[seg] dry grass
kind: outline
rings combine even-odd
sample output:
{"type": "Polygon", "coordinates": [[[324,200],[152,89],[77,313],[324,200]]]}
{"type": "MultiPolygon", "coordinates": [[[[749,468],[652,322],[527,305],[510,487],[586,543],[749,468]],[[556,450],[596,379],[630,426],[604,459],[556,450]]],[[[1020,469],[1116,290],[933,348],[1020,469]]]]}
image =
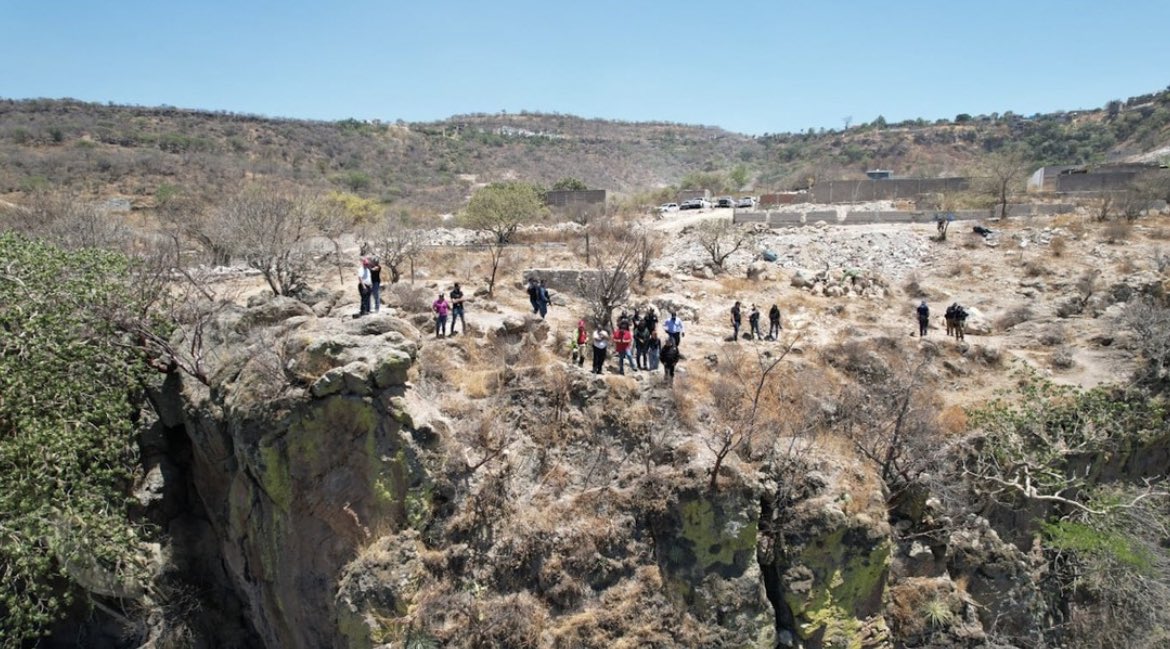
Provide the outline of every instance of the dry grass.
{"type": "Polygon", "coordinates": [[[1067,249],[1067,240],[1061,236],[1054,236],[1049,243],[1049,250],[1051,255],[1058,258],[1063,256],[1067,249]]]}
{"type": "Polygon", "coordinates": [[[957,405],[951,405],[942,410],[939,416],[939,425],[944,434],[952,436],[960,434],[966,431],[968,426],[968,418],[965,409],[957,405]]]}
{"type": "Polygon", "coordinates": [[[1128,240],[1132,236],[1133,225],[1128,221],[1119,219],[1107,223],[1101,230],[1101,239],[1108,243],[1114,244],[1128,240]]]}
{"type": "MultiPolygon", "coordinates": [[[[716,278],[722,288],[721,293],[731,304],[738,296],[749,295],[759,291],[759,282],[750,280],[745,277],[724,274],[716,278]]],[[[746,304],[750,304],[750,298],[739,297],[746,304]]]]}
{"type": "Polygon", "coordinates": [[[1029,320],[1034,316],[1032,309],[1026,305],[1022,305],[1009,310],[998,319],[995,326],[1001,331],[1008,331],[1013,327],[1029,320]]]}

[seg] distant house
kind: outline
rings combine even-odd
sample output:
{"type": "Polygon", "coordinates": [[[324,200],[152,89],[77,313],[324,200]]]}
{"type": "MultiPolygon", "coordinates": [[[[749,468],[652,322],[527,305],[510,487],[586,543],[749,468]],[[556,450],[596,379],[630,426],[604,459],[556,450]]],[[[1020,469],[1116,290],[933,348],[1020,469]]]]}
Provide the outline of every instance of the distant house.
{"type": "Polygon", "coordinates": [[[1064,193],[1094,193],[1120,191],[1127,189],[1138,176],[1157,171],[1157,164],[1119,163],[1098,165],[1091,167],[1084,165],[1071,165],[1043,167],[1032,174],[1027,184],[1028,191],[1038,191],[1064,193]]]}
{"type": "Polygon", "coordinates": [[[875,169],[866,171],[866,176],[872,180],[881,180],[890,179],[892,175],[892,170],[875,169]]]}

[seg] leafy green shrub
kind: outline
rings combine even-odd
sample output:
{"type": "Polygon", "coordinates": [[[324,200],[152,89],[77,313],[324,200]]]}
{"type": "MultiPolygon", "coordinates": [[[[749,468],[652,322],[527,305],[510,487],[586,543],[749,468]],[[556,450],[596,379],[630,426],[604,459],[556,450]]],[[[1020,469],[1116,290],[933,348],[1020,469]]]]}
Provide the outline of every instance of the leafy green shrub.
{"type": "Polygon", "coordinates": [[[134,304],[127,259],[114,253],[86,250],[65,252],[53,246],[7,233],[0,236],[0,365],[0,541],[0,573],[5,587],[0,599],[0,648],[19,647],[41,634],[83,592],[112,597],[135,597],[143,591],[142,569],[137,557],[141,533],[127,519],[127,497],[136,457],[133,419],[145,365],[105,316],[134,304]]]}

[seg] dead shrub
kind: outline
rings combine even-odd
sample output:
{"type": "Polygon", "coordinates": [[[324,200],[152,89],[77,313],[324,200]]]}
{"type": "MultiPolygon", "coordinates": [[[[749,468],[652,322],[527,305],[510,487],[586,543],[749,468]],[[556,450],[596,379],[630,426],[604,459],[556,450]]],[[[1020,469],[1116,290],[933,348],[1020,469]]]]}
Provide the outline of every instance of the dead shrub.
{"type": "Polygon", "coordinates": [[[1059,324],[1053,324],[1043,330],[1039,336],[1039,341],[1043,346],[1051,347],[1064,344],[1067,340],[1067,336],[1063,326],[1059,324]]]}
{"type": "Polygon", "coordinates": [[[1132,234],[1133,224],[1124,220],[1114,220],[1105,225],[1102,231],[1102,238],[1108,243],[1113,244],[1128,240],[1132,234]]]}
{"type": "Polygon", "coordinates": [[[996,324],[999,331],[1007,331],[1017,325],[1030,320],[1035,314],[1028,305],[1022,305],[1009,310],[999,318],[996,324]]]}
{"type": "Polygon", "coordinates": [[[1049,243],[1049,250],[1053,257],[1062,257],[1067,248],[1067,240],[1061,236],[1054,236],[1049,243]]]}
{"type": "Polygon", "coordinates": [[[957,405],[951,405],[944,409],[939,416],[939,424],[943,432],[947,435],[956,435],[967,431],[968,419],[965,409],[957,405]]]}
{"type": "Polygon", "coordinates": [[[396,307],[409,314],[430,313],[432,300],[436,297],[426,288],[405,283],[396,283],[382,289],[383,300],[388,304],[396,307]]]}
{"type": "Polygon", "coordinates": [[[1032,278],[1048,275],[1050,271],[1044,263],[1038,260],[1030,260],[1024,264],[1024,272],[1025,276],[1032,278]]]}
{"type": "Polygon", "coordinates": [[[1052,366],[1056,369],[1066,370],[1075,367],[1076,364],[1073,349],[1067,346],[1063,346],[1053,352],[1050,361],[1052,366]]]}

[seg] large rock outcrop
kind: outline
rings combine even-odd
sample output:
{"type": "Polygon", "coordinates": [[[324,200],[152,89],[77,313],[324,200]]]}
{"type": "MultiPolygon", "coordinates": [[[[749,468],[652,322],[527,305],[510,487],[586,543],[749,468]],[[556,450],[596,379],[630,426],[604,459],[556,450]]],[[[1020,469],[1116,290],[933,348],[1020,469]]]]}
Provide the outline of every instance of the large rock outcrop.
{"type": "Polygon", "coordinates": [[[192,380],[172,381],[156,401],[163,405],[164,418],[177,422],[190,438],[189,480],[207,518],[226,576],[259,640],[267,647],[309,648],[350,646],[335,611],[334,598],[343,568],[381,534],[418,525],[430,516],[431,502],[424,444],[413,437],[407,378],[415,354],[417,333],[410,325],[384,316],[352,320],[316,318],[311,311],[274,300],[224,314],[208,336],[209,386],[192,380]]]}

